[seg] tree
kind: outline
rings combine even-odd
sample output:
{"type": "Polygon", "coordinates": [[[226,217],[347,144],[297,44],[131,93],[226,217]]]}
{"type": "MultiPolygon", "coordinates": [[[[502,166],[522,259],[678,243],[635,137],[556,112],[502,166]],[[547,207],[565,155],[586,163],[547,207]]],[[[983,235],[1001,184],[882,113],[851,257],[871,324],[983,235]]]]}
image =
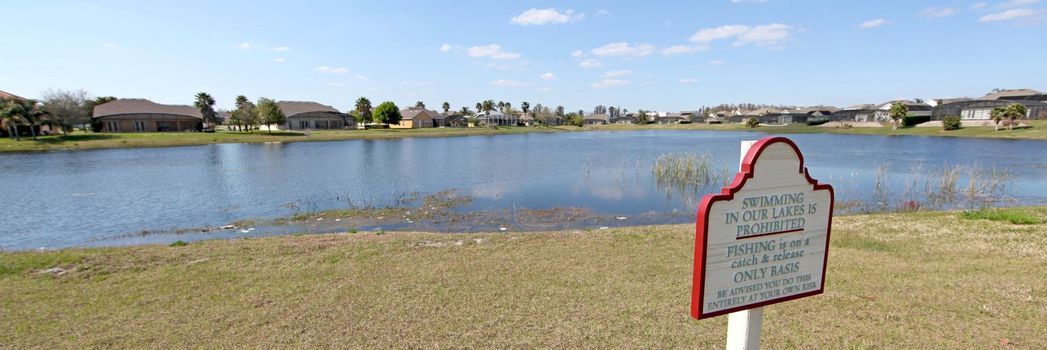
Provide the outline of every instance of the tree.
{"type": "Polygon", "coordinates": [[[1027,113],[1027,108],[1023,105],[1018,103],[1014,103],[1005,107],[1006,115],[1009,120],[1008,129],[1013,131],[1013,126],[1016,119],[1020,119],[1025,117],[1027,113]]]}
{"type": "Polygon", "coordinates": [[[444,103],[443,101],[442,108],[443,110],[445,115],[448,114],[451,108],[451,105],[448,103],[450,102],[445,101],[444,103]]]}
{"type": "Polygon", "coordinates": [[[464,106],[460,109],[459,113],[463,114],[464,115],[473,115],[472,111],[470,111],[468,107],[464,106]]]}
{"type": "Polygon", "coordinates": [[[636,115],[635,119],[636,117],[635,123],[638,124],[647,124],[648,120],[648,117],[647,112],[641,109],[636,115]]]}
{"type": "Polygon", "coordinates": [[[417,101],[415,105],[415,108],[425,109],[425,105],[423,101],[417,101]]]}
{"type": "Polygon", "coordinates": [[[267,128],[269,133],[271,133],[272,125],[281,125],[286,123],[286,117],[282,111],[274,100],[263,97],[258,100],[256,109],[259,122],[268,126],[267,128]]]}
{"type": "MultiPolygon", "coordinates": [[[[117,98],[112,96],[100,96],[102,97],[97,97],[93,100],[88,100],[86,107],[88,116],[93,116],[93,111],[95,107],[99,105],[117,100],[117,98]]],[[[100,132],[102,128],[102,122],[91,117],[90,123],[91,128],[93,132],[100,132]]]]}
{"type": "Polygon", "coordinates": [[[371,101],[365,97],[361,97],[356,100],[355,105],[355,117],[357,118],[356,122],[359,123],[364,124],[372,122],[372,108],[371,101]]]}
{"type": "Polygon", "coordinates": [[[230,119],[227,123],[239,126],[241,132],[245,127],[250,131],[254,125],[258,123],[258,118],[256,114],[256,107],[246,96],[240,95],[236,97],[235,102],[236,109],[230,112],[230,119]]]}
{"type": "Polygon", "coordinates": [[[999,131],[999,123],[1007,117],[1007,109],[1004,107],[994,107],[990,113],[990,118],[994,121],[995,127],[995,131],[999,131]]]}
{"type": "Polygon", "coordinates": [[[908,113],[908,107],[904,103],[900,102],[896,102],[891,105],[889,112],[889,115],[892,121],[892,129],[896,130],[901,119],[905,117],[908,113]]]}
{"type": "Polygon", "coordinates": [[[398,107],[392,101],[387,101],[378,105],[373,114],[373,120],[378,123],[391,124],[396,124],[401,121],[402,117],[398,107]]]}
{"type": "Polygon", "coordinates": [[[12,130],[16,140],[20,140],[17,128],[18,125],[25,125],[29,126],[33,139],[37,140],[36,128],[40,125],[47,123],[46,113],[37,101],[29,99],[16,99],[11,98],[3,100],[0,106],[0,118],[5,126],[12,130]]]}
{"type": "Polygon", "coordinates": [[[195,96],[194,106],[199,109],[203,117],[203,120],[210,129],[217,123],[217,113],[214,109],[215,99],[205,92],[198,92],[195,96]]]}
{"type": "Polygon", "coordinates": [[[557,106],[555,110],[555,115],[559,117],[564,117],[565,115],[565,107],[563,106],[557,106]]]}
{"type": "Polygon", "coordinates": [[[525,101],[520,104],[520,107],[523,113],[526,114],[530,111],[530,104],[527,102],[525,101]]]}
{"type": "Polygon", "coordinates": [[[593,110],[593,114],[606,114],[607,112],[607,108],[603,105],[596,105],[593,110]]]}
{"type": "Polygon", "coordinates": [[[947,131],[950,130],[957,130],[962,128],[961,118],[958,116],[946,116],[942,121],[943,129],[947,131]]]}
{"type": "Polygon", "coordinates": [[[566,116],[566,121],[567,119],[568,124],[580,127],[584,125],[584,118],[581,113],[571,113],[566,116]]]}
{"type": "Polygon", "coordinates": [[[477,102],[475,106],[475,108],[477,112],[478,113],[482,112],[483,108],[483,103],[481,102],[477,102]]]}
{"type": "Polygon", "coordinates": [[[69,91],[48,89],[42,93],[43,99],[43,107],[49,114],[54,125],[62,129],[63,134],[67,135],[77,125],[88,124],[90,119],[90,113],[87,107],[88,103],[88,93],[83,90],[75,90],[69,91]]]}
{"type": "Polygon", "coordinates": [[[497,109],[500,111],[504,110],[505,104],[503,101],[498,101],[496,107],[497,105],[497,109]]]}
{"type": "Polygon", "coordinates": [[[495,104],[493,100],[486,100],[482,102],[481,109],[483,112],[488,113],[493,110],[495,109],[495,104]]]}

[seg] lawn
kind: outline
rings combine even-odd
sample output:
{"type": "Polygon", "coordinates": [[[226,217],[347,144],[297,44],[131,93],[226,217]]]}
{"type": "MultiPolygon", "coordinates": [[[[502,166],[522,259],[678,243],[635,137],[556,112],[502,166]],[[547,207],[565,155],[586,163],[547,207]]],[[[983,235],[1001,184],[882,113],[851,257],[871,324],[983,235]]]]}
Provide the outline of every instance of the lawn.
{"type": "Polygon", "coordinates": [[[835,128],[794,124],[786,126],[761,126],[757,128],[749,128],[742,124],[612,125],[577,127],[570,126],[542,127],[455,128],[398,129],[344,130],[323,130],[304,132],[254,132],[250,133],[223,131],[212,133],[75,133],[68,136],[43,136],[36,140],[23,138],[22,142],[0,137],[0,152],[40,151],[55,150],[146,147],[183,146],[222,143],[246,143],[347,140],[360,139],[386,139],[410,137],[445,137],[479,135],[493,135],[544,132],[608,130],[698,130],[751,131],[778,134],[819,133],[879,135],[906,135],[1047,140],[1047,120],[1028,120],[1023,122],[1033,127],[1023,129],[994,131],[992,127],[966,127],[959,130],[947,131],[934,127],[913,127],[894,130],[888,127],[876,128],[835,128]]]}
{"type": "MultiPolygon", "coordinates": [[[[185,246],[149,246],[0,254],[0,348],[328,348],[724,348],[726,316],[697,322],[688,316],[694,225],[675,225],[584,231],[474,234],[372,233],[291,236],[189,243],[185,246]]],[[[960,212],[883,214],[839,217],[834,221],[825,294],[767,307],[764,314],[763,348],[1047,349],[1047,211],[1046,207],[1006,210],[1039,219],[1039,223],[1011,224],[1005,215],[966,215],[960,212]]]]}

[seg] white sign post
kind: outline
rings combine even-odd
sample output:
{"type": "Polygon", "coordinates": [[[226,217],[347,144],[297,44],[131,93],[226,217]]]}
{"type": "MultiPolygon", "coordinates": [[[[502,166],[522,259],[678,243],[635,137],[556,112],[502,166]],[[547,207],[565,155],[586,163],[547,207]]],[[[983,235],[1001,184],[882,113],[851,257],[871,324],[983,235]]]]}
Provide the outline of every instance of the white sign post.
{"type": "Polygon", "coordinates": [[[691,309],[692,317],[699,319],[729,314],[727,349],[758,349],[762,319],[762,306],[819,294],[823,291],[834,197],[832,187],[810,178],[799,150],[791,140],[781,137],[770,137],[753,142],[742,142],[741,168],[730,185],[720,193],[705,196],[699,206],[696,229],[694,274],[691,309]]]}

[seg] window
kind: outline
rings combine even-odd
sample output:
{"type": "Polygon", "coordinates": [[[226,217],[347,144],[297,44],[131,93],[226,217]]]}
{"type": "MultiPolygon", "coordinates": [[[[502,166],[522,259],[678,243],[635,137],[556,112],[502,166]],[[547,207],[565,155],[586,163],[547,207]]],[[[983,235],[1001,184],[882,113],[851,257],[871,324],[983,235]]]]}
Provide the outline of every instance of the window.
{"type": "Polygon", "coordinates": [[[147,122],[143,121],[133,121],[133,127],[134,131],[141,132],[146,131],[147,127],[147,122]]]}
{"type": "Polygon", "coordinates": [[[118,122],[114,121],[107,121],[106,124],[106,129],[110,132],[115,132],[119,131],[119,126],[118,122]]]}

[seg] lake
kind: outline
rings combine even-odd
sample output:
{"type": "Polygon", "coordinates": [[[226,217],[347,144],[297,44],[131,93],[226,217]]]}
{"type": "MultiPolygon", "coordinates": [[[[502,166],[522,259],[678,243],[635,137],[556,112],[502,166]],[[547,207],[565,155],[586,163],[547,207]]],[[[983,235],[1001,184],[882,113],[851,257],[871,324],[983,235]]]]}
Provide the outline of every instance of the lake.
{"type": "MultiPolygon", "coordinates": [[[[13,250],[83,246],[107,246],[291,233],[303,227],[263,227],[247,232],[232,230],[177,234],[180,228],[217,227],[245,219],[285,217],[297,213],[346,208],[394,206],[410,196],[450,190],[473,200],[458,211],[494,210],[504,214],[482,225],[449,227],[425,222],[392,224],[384,228],[439,231],[500,229],[532,230],[513,216],[520,209],[587,208],[596,216],[614,219],[564,223],[556,228],[596,229],[606,226],[693,222],[698,197],[723,187],[722,177],[698,186],[667,186],[651,170],[656,158],[667,153],[707,155],[719,175],[723,169],[737,170],[739,142],[767,136],[759,133],[711,131],[598,131],[484,136],[258,144],[222,144],[186,147],[122,149],[0,154],[0,182],[4,189],[3,211],[5,219],[0,229],[0,249],[13,250]],[[147,235],[143,231],[169,232],[147,235]]],[[[811,176],[836,188],[838,213],[907,209],[1047,204],[1047,141],[930,137],[806,134],[790,136],[804,153],[811,176]]]]}

